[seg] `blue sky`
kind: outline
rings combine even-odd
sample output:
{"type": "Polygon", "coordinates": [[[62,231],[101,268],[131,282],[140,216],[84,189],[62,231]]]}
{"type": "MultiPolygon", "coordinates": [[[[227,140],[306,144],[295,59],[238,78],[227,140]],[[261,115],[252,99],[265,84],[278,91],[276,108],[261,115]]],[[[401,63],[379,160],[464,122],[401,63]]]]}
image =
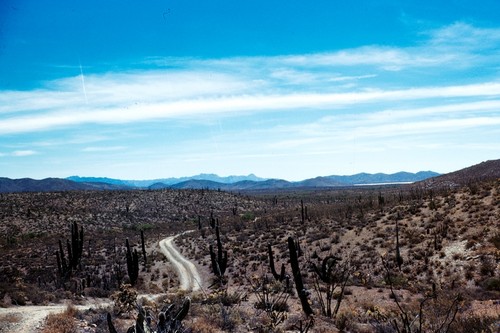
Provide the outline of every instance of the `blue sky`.
{"type": "Polygon", "coordinates": [[[254,173],[258,176],[296,180],[325,175],[430,170],[445,173],[500,156],[500,2],[487,0],[479,4],[469,1],[228,1],[70,1],[0,1],[0,176],[13,178],[32,177],[102,176],[127,179],[147,179],[216,173],[222,176],[254,173]]]}

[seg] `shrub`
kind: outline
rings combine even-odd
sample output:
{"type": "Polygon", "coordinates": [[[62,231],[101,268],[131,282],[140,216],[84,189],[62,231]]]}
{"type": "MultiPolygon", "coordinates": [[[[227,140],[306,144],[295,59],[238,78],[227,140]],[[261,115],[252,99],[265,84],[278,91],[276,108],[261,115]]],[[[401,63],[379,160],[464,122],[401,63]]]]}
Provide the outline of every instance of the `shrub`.
{"type": "Polygon", "coordinates": [[[489,241],[498,249],[500,250],[500,232],[497,232],[496,234],[491,237],[489,241]]]}
{"type": "Polygon", "coordinates": [[[63,313],[54,314],[52,313],[47,316],[44,327],[41,333],[77,333],[77,326],[74,320],[74,316],[75,316],[77,312],[76,308],[69,304],[67,308],[63,313]]]}
{"type": "Polygon", "coordinates": [[[500,278],[496,278],[492,277],[493,278],[489,278],[483,281],[482,285],[484,289],[491,291],[500,291],[500,278]]]}
{"type": "Polygon", "coordinates": [[[127,284],[123,284],[120,286],[120,290],[111,295],[111,298],[114,302],[114,309],[116,313],[126,313],[131,311],[136,308],[137,292],[131,285],[127,284]]]}
{"type": "Polygon", "coordinates": [[[498,318],[491,316],[470,315],[466,316],[459,316],[456,321],[452,324],[451,329],[452,332],[461,333],[491,333],[495,332],[496,327],[498,318]]]}

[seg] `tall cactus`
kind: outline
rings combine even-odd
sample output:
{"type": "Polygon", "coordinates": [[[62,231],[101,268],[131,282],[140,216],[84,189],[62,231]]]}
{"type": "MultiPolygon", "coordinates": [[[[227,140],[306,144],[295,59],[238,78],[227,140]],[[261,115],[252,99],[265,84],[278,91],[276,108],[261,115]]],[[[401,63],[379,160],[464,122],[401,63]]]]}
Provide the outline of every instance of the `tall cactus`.
{"type": "Polygon", "coordinates": [[[282,264],[280,274],[278,274],[275,268],[274,260],[274,256],[272,250],[271,244],[268,244],[268,251],[269,261],[271,272],[275,280],[282,282],[285,278],[285,266],[286,265],[282,264]]]}
{"type": "Polygon", "coordinates": [[[59,240],[59,249],[56,253],[56,257],[58,268],[58,272],[61,277],[66,278],[70,277],[72,271],[78,270],[82,255],[83,251],[83,226],[78,231],[78,226],[76,222],[71,223],[71,242],[68,238],[66,241],[66,249],[68,257],[66,261],[63,245],[61,240],[59,240]]]}
{"type": "Polygon", "coordinates": [[[290,262],[296,288],[304,313],[308,316],[314,313],[308,301],[308,294],[305,288],[303,283],[299,265],[298,260],[297,251],[293,237],[288,237],[288,244],[290,256],[290,262]]]}
{"type": "Polygon", "coordinates": [[[305,213],[303,200],[301,198],[301,223],[304,224],[305,220],[305,213]]]}
{"type": "Polygon", "coordinates": [[[217,224],[215,227],[216,232],[217,248],[217,254],[215,254],[214,250],[212,245],[209,246],[209,250],[211,259],[212,269],[213,273],[219,278],[222,278],[225,272],[227,267],[228,255],[228,251],[223,251],[222,244],[220,238],[220,234],[219,227],[217,224]]]}
{"type": "Polygon", "coordinates": [[[127,267],[127,271],[130,279],[131,285],[135,285],[137,281],[139,272],[139,265],[138,254],[136,249],[132,252],[130,248],[129,241],[127,237],[126,242],[126,251],[127,267]]]}
{"type": "Polygon", "coordinates": [[[80,228],[79,232],[78,227],[76,220],[71,226],[71,252],[72,256],[70,260],[71,264],[71,268],[76,269],[77,269],[81,259],[83,251],[83,227],[80,228]]]}
{"type": "Polygon", "coordinates": [[[69,275],[69,271],[66,259],[64,253],[62,242],[63,241],[59,240],[59,251],[56,251],[56,253],[58,264],[58,269],[61,277],[65,277],[69,275]]]}
{"type": "Polygon", "coordinates": [[[144,234],[143,230],[141,230],[141,244],[143,255],[144,263],[144,267],[146,267],[147,263],[147,258],[146,251],[145,247],[144,234]]]}
{"type": "Polygon", "coordinates": [[[401,271],[403,262],[403,259],[400,252],[399,235],[399,227],[398,223],[399,217],[399,213],[398,213],[396,221],[396,252],[395,254],[396,262],[398,266],[400,271],[401,271]]]}
{"type": "Polygon", "coordinates": [[[218,219],[214,218],[213,211],[211,211],[210,214],[210,226],[213,230],[218,224],[218,219]]]}

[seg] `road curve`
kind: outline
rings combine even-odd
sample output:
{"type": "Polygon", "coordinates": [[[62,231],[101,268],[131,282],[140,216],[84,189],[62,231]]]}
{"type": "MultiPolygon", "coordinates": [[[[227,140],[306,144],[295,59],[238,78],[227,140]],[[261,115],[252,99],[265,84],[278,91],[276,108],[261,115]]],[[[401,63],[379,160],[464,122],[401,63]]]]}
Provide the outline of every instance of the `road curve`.
{"type": "Polygon", "coordinates": [[[187,259],[174,247],[173,242],[174,239],[179,236],[192,231],[186,231],[186,232],[165,238],[159,242],[160,248],[162,252],[174,266],[177,271],[179,276],[180,288],[181,290],[192,291],[196,291],[200,289],[201,283],[201,279],[198,271],[195,265],[187,259]]]}
{"type": "MultiPolygon", "coordinates": [[[[17,318],[6,327],[0,322],[0,333],[6,328],[6,332],[30,333],[37,332],[44,324],[45,318],[51,313],[55,313],[53,314],[64,312],[67,308],[68,304],[57,304],[59,305],[36,306],[18,306],[7,308],[0,308],[0,321],[1,321],[6,319],[9,314],[17,318]]],[[[111,304],[111,302],[98,302],[96,303],[90,303],[86,305],[75,305],[74,307],[81,311],[87,310],[91,308],[95,308],[103,306],[107,306],[111,304]]]]}
{"type": "MultiPolygon", "coordinates": [[[[7,308],[0,308],[0,332],[6,329],[13,332],[26,333],[36,332],[43,326],[45,318],[51,313],[60,313],[67,309],[67,304],[57,304],[59,305],[37,306],[19,306],[7,308]],[[2,321],[7,320],[7,315],[11,315],[17,318],[6,326],[2,321]]],[[[188,291],[196,291],[200,289],[201,285],[201,278],[195,265],[187,259],[174,247],[173,241],[176,237],[192,231],[188,231],[183,233],[168,237],[159,242],[160,248],[162,252],[171,262],[179,273],[180,289],[188,291]]],[[[79,310],[85,310],[94,307],[107,306],[111,304],[111,301],[99,301],[81,305],[74,306],[79,310]]],[[[140,297],[146,295],[138,295],[140,297]]]]}

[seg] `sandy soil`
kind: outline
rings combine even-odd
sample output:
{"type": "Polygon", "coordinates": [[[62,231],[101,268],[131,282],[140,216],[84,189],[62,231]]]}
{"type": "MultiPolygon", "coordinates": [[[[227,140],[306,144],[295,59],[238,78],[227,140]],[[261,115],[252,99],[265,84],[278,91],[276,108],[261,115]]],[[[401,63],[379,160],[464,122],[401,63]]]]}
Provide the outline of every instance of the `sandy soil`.
{"type": "MultiPolygon", "coordinates": [[[[173,243],[174,239],[182,234],[177,235],[168,237],[160,241],[159,245],[162,252],[174,266],[178,273],[179,280],[180,284],[180,289],[188,291],[196,291],[200,289],[201,285],[201,278],[197,269],[195,265],[183,256],[175,247],[173,243]]],[[[193,231],[187,231],[186,233],[193,231]]]]}
{"type": "MultiPolygon", "coordinates": [[[[30,333],[37,332],[43,325],[45,318],[52,313],[60,313],[65,311],[68,305],[69,304],[56,304],[58,305],[38,306],[19,306],[8,308],[0,308],[0,332],[7,332],[30,333]]],[[[83,305],[75,305],[74,307],[81,311],[83,311],[94,308],[111,305],[110,301],[96,300],[83,305]]]]}

